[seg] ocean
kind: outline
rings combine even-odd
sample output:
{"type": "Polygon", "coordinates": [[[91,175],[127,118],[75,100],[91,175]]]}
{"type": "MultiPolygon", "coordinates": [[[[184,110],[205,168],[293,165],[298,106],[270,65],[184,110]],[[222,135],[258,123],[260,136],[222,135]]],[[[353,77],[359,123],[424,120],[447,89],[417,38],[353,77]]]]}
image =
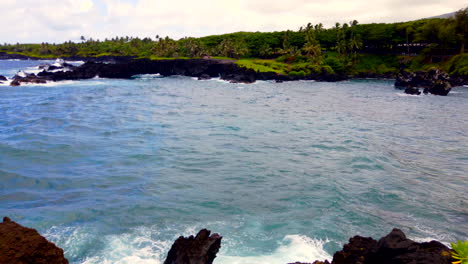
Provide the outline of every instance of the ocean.
{"type": "MultiPolygon", "coordinates": [[[[162,78],[157,75],[140,75],[130,80],[94,79],[12,87],[0,83],[0,213],[25,226],[34,228],[65,251],[65,255],[73,264],[112,263],[162,263],[173,241],[180,235],[195,235],[200,228],[207,228],[223,236],[221,250],[214,262],[220,264],[284,264],[297,261],[309,262],[328,259],[354,235],[382,237],[395,227],[403,230],[409,238],[419,241],[438,240],[445,243],[468,239],[468,87],[455,87],[447,97],[429,95],[411,96],[393,88],[393,80],[355,80],[332,83],[304,81],[278,83],[262,81],[251,84],[233,84],[217,79],[202,81],[180,76],[162,78]]],[[[6,61],[0,61],[0,75],[11,77],[20,69],[37,73],[37,65],[48,61],[6,61]]]]}

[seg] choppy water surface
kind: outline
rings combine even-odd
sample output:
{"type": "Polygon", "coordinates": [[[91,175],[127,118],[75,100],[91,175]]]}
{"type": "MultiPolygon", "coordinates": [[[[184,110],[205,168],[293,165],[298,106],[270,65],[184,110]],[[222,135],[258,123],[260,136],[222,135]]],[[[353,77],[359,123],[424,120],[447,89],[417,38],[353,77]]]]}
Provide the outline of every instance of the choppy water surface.
{"type": "MultiPolygon", "coordinates": [[[[161,263],[173,240],[180,235],[190,235],[204,227],[224,235],[222,249],[215,263],[279,263],[327,258],[353,235],[381,237],[397,226],[416,240],[436,239],[446,242],[467,238],[468,228],[468,88],[456,88],[446,97],[430,96],[407,96],[392,87],[392,81],[353,81],[334,83],[309,82],[230,84],[218,80],[198,81],[185,77],[156,78],[143,76],[132,80],[95,79],[86,81],[16,87],[0,86],[0,212],[27,226],[34,227],[65,250],[66,257],[73,263],[161,263]]],[[[0,61],[0,74],[13,75],[18,68],[32,67],[34,63],[0,61]]]]}

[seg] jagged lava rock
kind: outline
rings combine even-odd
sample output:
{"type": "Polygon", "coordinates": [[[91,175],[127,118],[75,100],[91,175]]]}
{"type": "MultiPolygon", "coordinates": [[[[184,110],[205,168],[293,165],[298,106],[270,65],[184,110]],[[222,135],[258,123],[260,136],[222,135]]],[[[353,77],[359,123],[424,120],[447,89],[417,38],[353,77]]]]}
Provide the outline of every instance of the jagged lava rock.
{"type": "Polygon", "coordinates": [[[2,223],[0,223],[0,263],[11,264],[68,264],[69,262],[64,256],[63,250],[47,240],[34,229],[24,227],[12,221],[8,217],[4,217],[2,223]]]}
{"type": "Polygon", "coordinates": [[[16,75],[13,77],[13,81],[10,84],[10,86],[18,86],[22,83],[26,83],[45,84],[46,82],[46,80],[38,76],[37,76],[33,73],[29,74],[25,74],[25,76],[16,75]]]}
{"type": "Polygon", "coordinates": [[[201,74],[198,78],[198,80],[207,80],[211,79],[211,76],[207,74],[201,74]]]}
{"type": "Polygon", "coordinates": [[[400,229],[393,229],[391,233],[377,241],[371,238],[356,236],[350,239],[348,244],[344,246],[342,251],[339,251],[334,254],[332,264],[451,264],[451,250],[439,242],[435,241],[418,243],[406,238],[405,234],[400,229]]]}
{"type": "Polygon", "coordinates": [[[412,72],[401,71],[399,72],[395,81],[395,87],[401,87],[406,88],[405,92],[412,94],[419,94],[411,92],[415,92],[415,87],[421,87],[425,88],[425,93],[429,92],[430,93],[435,95],[439,95],[446,96],[450,91],[452,86],[451,84],[452,80],[451,80],[449,75],[441,70],[437,69],[432,69],[426,72],[422,71],[412,72]]]}
{"type": "Polygon", "coordinates": [[[7,81],[7,78],[1,75],[0,76],[0,81],[7,81]]]}
{"type": "Polygon", "coordinates": [[[403,91],[407,94],[416,95],[420,95],[421,93],[419,89],[417,88],[412,87],[408,87],[403,91]]]}
{"type": "Polygon", "coordinates": [[[191,236],[187,238],[182,236],[177,239],[172,246],[164,263],[165,264],[212,264],[221,246],[221,241],[222,237],[217,233],[210,235],[211,231],[206,229],[202,229],[195,237],[191,236]]]}

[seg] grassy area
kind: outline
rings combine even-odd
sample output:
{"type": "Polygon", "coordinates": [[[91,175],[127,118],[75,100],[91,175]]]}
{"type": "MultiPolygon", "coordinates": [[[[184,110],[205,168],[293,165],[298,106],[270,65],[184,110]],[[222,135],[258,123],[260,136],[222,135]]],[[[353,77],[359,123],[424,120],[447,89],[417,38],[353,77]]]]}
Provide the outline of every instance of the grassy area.
{"type": "Polygon", "coordinates": [[[278,62],[274,60],[260,59],[241,59],[236,61],[236,64],[242,67],[248,68],[260,72],[274,72],[282,74],[286,74],[289,70],[290,69],[290,65],[286,64],[287,63],[278,62]]]}

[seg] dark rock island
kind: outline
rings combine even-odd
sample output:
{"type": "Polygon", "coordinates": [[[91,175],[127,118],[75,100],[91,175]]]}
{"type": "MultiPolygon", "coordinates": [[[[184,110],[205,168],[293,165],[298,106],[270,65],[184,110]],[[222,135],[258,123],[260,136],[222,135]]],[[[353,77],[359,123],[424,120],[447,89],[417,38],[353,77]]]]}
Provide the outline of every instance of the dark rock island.
{"type": "Polygon", "coordinates": [[[424,88],[423,92],[426,94],[429,93],[436,95],[440,95],[445,96],[451,91],[452,86],[460,85],[464,82],[456,78],[452,78],[446,73],[438,69],[432,69],[428,71],[421,71],[413,72],[401,71],[397,75],[395,83],[395,87],[400,87],[405,89],[405,93],[417,95],[421,94],[418,88],[424,88]]]}

